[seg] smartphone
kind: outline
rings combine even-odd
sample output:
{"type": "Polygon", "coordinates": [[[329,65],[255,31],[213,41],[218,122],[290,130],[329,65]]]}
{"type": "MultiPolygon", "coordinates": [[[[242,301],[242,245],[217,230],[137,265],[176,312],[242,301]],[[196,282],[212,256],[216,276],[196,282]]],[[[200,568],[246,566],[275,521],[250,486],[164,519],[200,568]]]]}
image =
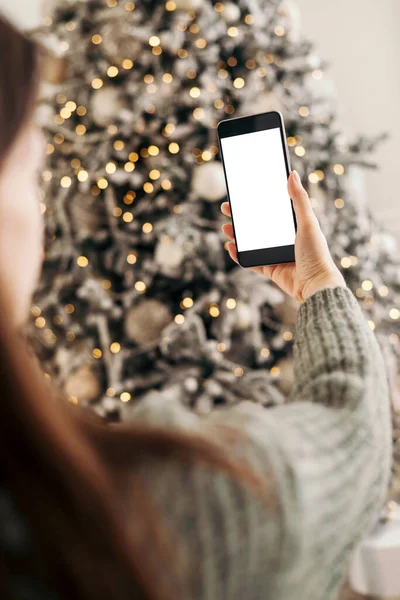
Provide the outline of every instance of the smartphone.
{"type": "Polygon", "coordinates": [[[295,261],[294,247],[297,225],[294,211],[287,187],[287,181],[291,171],[286,136],[282,114],[276,111],[224,120],[218,124],[218,134],[230,208],[239,264],[243,267],[253,267],[291,262],[295,261]]]}

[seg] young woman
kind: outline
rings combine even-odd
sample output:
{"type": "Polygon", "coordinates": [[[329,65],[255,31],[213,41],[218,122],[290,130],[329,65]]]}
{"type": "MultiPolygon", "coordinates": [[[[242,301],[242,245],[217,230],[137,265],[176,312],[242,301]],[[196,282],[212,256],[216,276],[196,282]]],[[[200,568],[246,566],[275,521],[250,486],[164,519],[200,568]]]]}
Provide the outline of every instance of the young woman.
{"type": "MultiPolygon", "coordinates": [[[[31,122],[37,85],[37,62],[35,46],[4,21],[0,19],[0,599],[5,600],[128,600],[206,599],[211,600],[329,600],[336,596],[356,544],[376,521],[385,496],[391,465],[391,433],[388,392],[383,361],[375,338],[332,259],[306,193],[295,172],[287,182],[298,220],[295,264],[257,269],[302,303],[297,320],[294,352],[295,381],[290,404],[266,410],[247,402],[201,419],[174,402],[167,405],[138,405],[134,425],[108,425],[91,420],[69,404],[57,401],[19,332],[28,317],[32,295],[41,267],[43,226],[38,201],[37,176],[42,164],[42,136],[31,122]]],[[[232,239],[232,226],[224,224],[223,231],[232,239]]],[[[229,253],[236,260],[234,243],[229,244],[229,253]]],[[[223,214],[229,215],[227,203],[222,204],[223,214]]]]}

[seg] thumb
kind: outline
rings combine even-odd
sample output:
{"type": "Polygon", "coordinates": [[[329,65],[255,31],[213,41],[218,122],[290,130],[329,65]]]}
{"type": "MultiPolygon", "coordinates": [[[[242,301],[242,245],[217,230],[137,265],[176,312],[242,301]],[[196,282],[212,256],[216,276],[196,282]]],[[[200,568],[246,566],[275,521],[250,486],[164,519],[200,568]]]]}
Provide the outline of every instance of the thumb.
{"type": "Polygon", "coordinates": [[[309,197],[301,182],[300,175],[293,169],[288,180],[288,189],[289,195],[293,202],[293,205],[298,223],[301,226],[311,221],[315,221],[316,217],[311,205],[311,202],[309,197]]]}

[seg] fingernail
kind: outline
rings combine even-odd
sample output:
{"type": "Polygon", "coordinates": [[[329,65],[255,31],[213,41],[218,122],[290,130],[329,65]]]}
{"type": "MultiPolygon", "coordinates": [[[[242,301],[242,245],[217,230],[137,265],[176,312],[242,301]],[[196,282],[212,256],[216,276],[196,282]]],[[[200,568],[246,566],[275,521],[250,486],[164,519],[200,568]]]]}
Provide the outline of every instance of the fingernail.
{"type": "Polygon", "coordinates": [[[295,182],[298,184],[301,184],[301,180],[299,175],[297,171],[295,170],[292,171],[292,172],[294,175],[295,182]]]}

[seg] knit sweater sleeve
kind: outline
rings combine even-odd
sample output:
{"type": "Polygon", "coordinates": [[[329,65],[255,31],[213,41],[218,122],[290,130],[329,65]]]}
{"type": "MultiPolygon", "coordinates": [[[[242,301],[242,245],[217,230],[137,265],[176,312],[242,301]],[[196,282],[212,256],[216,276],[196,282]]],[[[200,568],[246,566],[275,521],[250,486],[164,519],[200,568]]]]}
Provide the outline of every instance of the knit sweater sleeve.
{"type": "MultiPolygon", "coordinates": [[[[181,532],[183,543],[195,562],[193,597],[211,600],[223,599],[328,600],[334,597],[345,575],[351,555],[360,539],[376,521],[385,496],[391,465],[391,430],[389,400],[385,369],[379,346],[350,290],[338,287],[321,291],[312,296],[300,307],[297,320],[294,350],[295,383],[289,403],[267,410],[248,402],[213,413],[205,420],[174,406],[170,417],[160,416],[183,427],[203,428],[206,423],[224,423],[245,435],[239,447],[225,449],[245,457],[255,473],[271,488],[271,501],[269,509],[241,484],[211,469],[195,469],[190,473],[180,474],[173,469],[158,478],[159,498],[176,530],[181,532]],[[165,485],[169,477],[168,492],[165,485]]],[[[138,417],[146,415],[146,406],[138,409],[138,417]]]]}

